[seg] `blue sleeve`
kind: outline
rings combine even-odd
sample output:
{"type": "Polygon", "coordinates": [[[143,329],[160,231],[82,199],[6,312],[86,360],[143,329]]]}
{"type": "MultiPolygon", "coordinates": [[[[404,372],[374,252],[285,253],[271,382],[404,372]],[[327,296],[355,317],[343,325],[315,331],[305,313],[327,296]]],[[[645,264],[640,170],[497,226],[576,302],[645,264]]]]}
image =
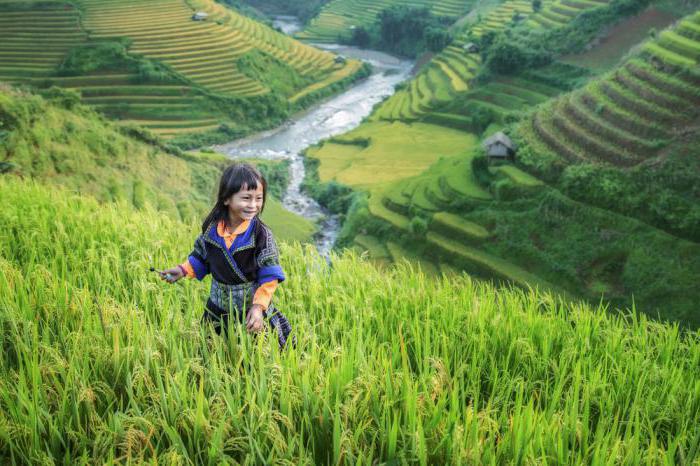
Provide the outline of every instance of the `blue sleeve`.
{"type": "Polygon", "coordinates": [[[201,281],[210,272],[207,257],[206,249],[203,236],[201,234],[195,241],[193,250],[188,257],[188,259],[195,273],[195,277],[201,281]]]}
{"type": "Polygon", "coordinates": [[[280,264],[278,247],[269,228],[265,227],[261,235],[258,239],[258,243],[256,246],[256,263],[258,267],[258,273],[257,284],[260,285],[275,280],[281,283],[286,279],[284,272],[280,264]]]}

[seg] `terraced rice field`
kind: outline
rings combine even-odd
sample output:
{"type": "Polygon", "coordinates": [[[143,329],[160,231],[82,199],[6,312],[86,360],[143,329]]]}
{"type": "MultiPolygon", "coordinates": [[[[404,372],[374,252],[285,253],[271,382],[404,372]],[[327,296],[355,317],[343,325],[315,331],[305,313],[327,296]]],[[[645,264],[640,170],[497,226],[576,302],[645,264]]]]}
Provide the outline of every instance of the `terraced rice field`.
{"type": "Polygon", "coordinates": [[[79,12],[74,6],[57,2],[54,7],[49,3],[39,8],[32,8],[31,4],[20,10],[9,10],[5,1],[5,9],[0,2],[0,54],[0,80],[17,84],[31,84],[41,87],[55,85],[80,91],[83,96],[83,100],[108,116],[145,127],[165,137],[183,133],[212,130],[219,127],[221,116],[203,109],[200,104],[202,100],[201,93],[185,83],[157,84],[159,83],[139,84],[135,75],[124,72],[99,73],[73,77],[55,77],[55,70],[72,48],[92,43],[88,34],[81,26],[79,12]]]}
{"type": "Polygon", "coordinates": [[[407,1],[387,0],[333,0],[324,6],[319,15],[311,21],[304,31],[298,33],[296,37],[305,41],[318,42],[337,42],[339,36],[350,36],[353,28],[361,26],[367,27],[375,21],[381,11],[394,5],[402,5],[416,7],[425,7],[430,8],[431,12],[436,15],[456,18],[466,12],[473,0],[411,0],[407,1]]]}
{"type": "MultiPolygon", "coordinates": [[[[480,245],[491,237],[491,232],[483,226],[463,218],[455,206],[462,200],[489,201],[493,196],[481,187],[471,172],[471,161],[475,152],[463,156],[440,160],[422,175],[390,185],[381,190],[372,191],[369,203],[369,211],[376,221],[386,224],[395,234],[387,234],[387,238],[404,235],[408,237],[413,236],[411,219],[417,216],[430,219],[425,238],[430,247],[431,257],[419,257],[423,270],[439,270],[440,264],[448,264],[459,269],[488,278],[492,278],[525,286],[537,286],[547,289],[557,289],[553,285],[514,264],[496,256],[486,253],[480,245]]],[[[536,189],[543,185],[540,181],[512,166],[505,166],[492,169],[496,176],[505,177],[524,188],[536,189]]],[[[384,243],[373,237],[371,247],[364,247],[368,254],[379,254],[381,260],[387,260],[386,250],[390,251],[389,257],[396,262],[402,260],[402,256],[391,253],[391,242],[384,243]]],[[[359,246],[366,246],[361,240],[359,246]]]]}
{"type": "Polygon", "coordinates": [[[43,78],[52,73],[70,49],[87,42],[87,35],[80,27],[79,11],[70,4],[59,3],[47,4],[42,9],[19,8],[17,3],[13,3],[13,8],[9,9],[9,2],[0,2],[0,81],[15,82],[24,78],[43,78]]]}
{"type": "Polygon", "coordinates": [[[309,88],[298,89],[289,98],[294,102],[302,97],[352,75],[360,68],[360,62],[351,60],[338,65],[333,54],[305,45],[209,0],[186,1],[182,0],[80,0],[78,4],[82,14],[73,6],[59,2],[37,4],[27,3],[25,8],[17,9],[17,3],[0,2],[0,81],[32,84],[40,87],[57,85],[82,91],[85,101],[109,116],[148,128],[166,137],[178,134],[216,129],[226,119],[222,114],[203,103],[203,92],[242,97],[252,97],[270,92],[265,84],[248,76],[237,67],[236,60],[252,50],[262,51],[290,66],[291,71],[308,78],[309,88]],[[54,76],[56,68],[74,46],[93,44],[97,41],[127,37],[132,41],[128,52],[165,63],[182,76],[182,82],[163,84],[155,83],[141,84],[135,75],[119,71],[66,78],[54,76]],[[210,14],[206,21],[192,21],[193,11],[204,11],[210,14]]]}
{"type": "Polygon", "coordinates": [[[450,101],[455,94],[466,92],[469,88],[469,80],[475,75],[480,62],[480,55],[473,53],[469,53],[464,50],[464,42],[456,41],[435,58],[413,79],[407,83],[407,87],[397,92],[383,103],[371,117],[375,120],[415,120],[436,107],[450,101]]]}
{"type": "Polygon", "coordinates": [[[698,118],[700,105],[700,75],[683,66],[696,67],[700,58],[700,37],[692,33],[692,25],[700,25],[700,12],[682,21],[679,27],[662,32],[657,40],[648,42],[644,47],[644,52],[613,72],[580,90],[556,100],[521,126],[521,133],[530,141],[558,156],[566,163],[602,162],[620,166],[633,166],[656,155],[673,134],[680,132],[698,118]]]}
{"type": "Polygon", "coordinates": [[[528,18],[527,24],[537,27],[542,27],[548,29],[560,27],[565,25],[578,15],[585,11],[605,5],[611,0],[556,0],[543,5],[540,11],[528,18]]]}
{"type": "MultiPolygon", "coordinates": [[[[471,34],[477,38],[489,32],[498,32],[513,23],[514,16],[518,15],[523,19],[533,13],[532,2],[527,0],[508,0],[485,16],[482,20],[478,22],[470,28],[466,32],[471,34]]],[[[542,5],[546,5],[550,0],[544,0],[542,5]]]]}
{"type": "Polygon", "coordinates": [[[254,49],[263,51],[288,64],[300,74],[322,77],[344,66],[335,64],[333,54],[304,45],[258,22],[254,21],[209,0],[199,0],[191,5],[181,0],[129,0],[117,3],[112,0],[81,0],[86,9],[85,28],[91,32],[91,38],[101,38],[124,36],[134,40],[130,51],[164,62],[194,82],[213,91],[244,96],[258,95],[270,91],[263,84],[250,78],[238,69],[235,62],[246,53],[254,49]],[[203,21],[191,21],[194,9],[208,13],[210,17],[203,21]]]}
{"type": "MultiPolygon", "coordinates": [[[[481,59],[479,53],[470,53],[466,47],[473,37],[479,37],[488,32],[499,31],[512,24],[514,15],[519,15],[523,18],[533,13],[531,2],[526,0],[510,0],[494,9],[467,29],[449,46],[439,54],[411,81],[407,84],[407,88],[399,91],[382,104],[373,115],[373,120],[416,120],[446,103],[451,101],[457,96],[470,90],[470,80],[477,74],[481,59]]],[[[484,94],[482,99],[488,106],[490,98],[484,94]]]]}

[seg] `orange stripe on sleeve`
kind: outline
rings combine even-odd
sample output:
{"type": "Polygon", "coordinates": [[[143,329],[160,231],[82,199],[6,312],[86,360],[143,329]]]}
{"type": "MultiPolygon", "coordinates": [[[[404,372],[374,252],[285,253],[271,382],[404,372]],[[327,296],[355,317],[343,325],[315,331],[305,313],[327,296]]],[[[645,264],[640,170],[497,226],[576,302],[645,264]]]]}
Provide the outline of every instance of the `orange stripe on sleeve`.
{"type": "Polygon", "coordinates": [[[195,273],[193,268],[188,259],[185,262],[181,264],[184,269],[185,269],[187,278],[195,278],[195,273]]]}
{"type": "Polygon", "coordinates": [[[273,294],[278,286],[278,280],[273,280],[263,284],[259,286],[255,293],[253,300],[253,304],[256,304],[262,306],[263,310],[267,310],[272,299],[273,294]]]}

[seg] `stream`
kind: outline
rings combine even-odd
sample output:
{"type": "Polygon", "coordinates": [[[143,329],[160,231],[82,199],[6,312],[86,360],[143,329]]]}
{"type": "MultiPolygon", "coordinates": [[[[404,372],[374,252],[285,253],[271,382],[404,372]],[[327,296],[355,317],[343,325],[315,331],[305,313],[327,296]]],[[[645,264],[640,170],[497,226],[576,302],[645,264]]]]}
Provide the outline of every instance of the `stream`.
{"type": "MultiPolygon", "coordinates": [[[[222,145],[214,146],[216,150],[234,159],[255,158],[273,160],[290,160],[290,181],[282,200],[285,208],[317,223],[318,231],[314,238],[320,254],[327,255],[333,246],[341,226],[338,216],[331,215],[314,200],[300,190],[305,174],[302,152],[308,147],[322,140],[348,131],[358,126],[371,112],[375,104],[394,93],[394,86],[409,78],[413,63],[380,52],[339,45],[314,45],[316,46],[349,57],[368,61],[373,67],[373,74],[339,94],[317,104],[297,115],[279,127],[222,145]]],[[[295,29],[288,23],[295,18],[284,17],[287,21],[278,17],[274,24],[284,31],[295,29]]]]}

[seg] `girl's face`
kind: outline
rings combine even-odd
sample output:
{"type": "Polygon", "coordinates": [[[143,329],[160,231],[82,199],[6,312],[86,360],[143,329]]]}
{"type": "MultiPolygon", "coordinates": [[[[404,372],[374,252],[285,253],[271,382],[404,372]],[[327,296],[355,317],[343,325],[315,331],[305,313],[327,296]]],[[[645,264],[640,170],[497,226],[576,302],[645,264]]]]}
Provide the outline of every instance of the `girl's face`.
{"type": "Polygon", "coordinates": [[[257,182],[257,189],[249,189],[245,183],[241,189],[223,203],[228,207],[230,217],[242,221],[250,220],[258,214],[262,208],[263,204],[263,187],[261,182],[257,182]]]}

